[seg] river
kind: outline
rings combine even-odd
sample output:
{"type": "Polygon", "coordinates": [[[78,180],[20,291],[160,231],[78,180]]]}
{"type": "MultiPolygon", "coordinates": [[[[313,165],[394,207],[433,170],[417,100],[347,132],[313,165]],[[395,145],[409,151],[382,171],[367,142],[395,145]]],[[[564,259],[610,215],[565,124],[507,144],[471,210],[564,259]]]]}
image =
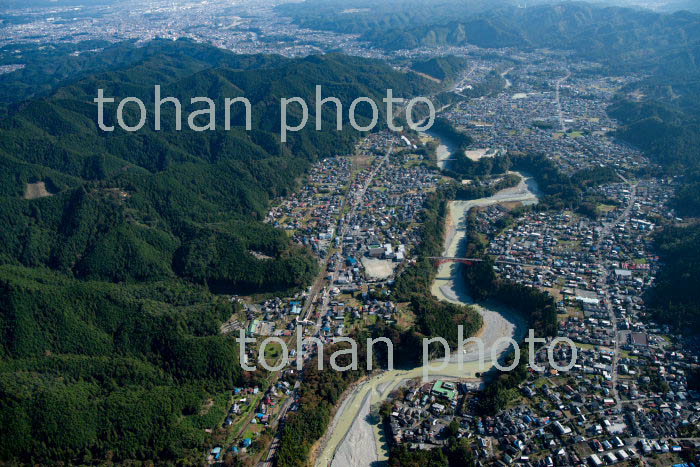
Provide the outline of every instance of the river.
{"type": "MultiPolygon", "coordinates": [[[[324,467],[330,465],[334,467],[377,465],[386,461],[388,456],[387,445],[381,438],[377,421],[370,417],[370,407],[387,398],[390,393],[411,379],[422,377],[426,368],[418,367],[413,369],[385,371],[355,386],[342,403],[333,420],[316,465],[324,467]]],[[[481,313],[484,323],[478,335],[484,343],[485,368],[480,368],[475,345],[465,347],[462,351],[463,364],[458,363],[459,349],[455,350],[449,358],[431,361],[428,365],[429,379],[447,378],[480,381],[475,375],[492,367],[494,361],[506,350],[507,344],[496,346],[496,341],[502,337],[514,337],[516,341],[524,336],[525,324],[519,315],[507,308],[490,303],[475,304],[468,292],[461,277],[461,264],[447,263],[439,267],[431,291],[439,299],[455,303],[472,305],[481,313]]],[[[458,256],[464,248],[466,214],[472,208],[506,202],[517,202],[532,204],[537,202],[536,187],[532,179],[524,176],[518,186],[500,191],[490,197],[475,200],[450,202],[444,252],[445,256],[458,256]]]]}
{"type": "Polygon", "coordinates": [[[420,132],[421,136],[428,136],[440,142],[436,149],[437,166],[442,170],[447,166],[451,155],[455,153],[459,149],[457,144],[448,137],[442,134],[438,131],[431,128],[423,132],[420,132]]]}

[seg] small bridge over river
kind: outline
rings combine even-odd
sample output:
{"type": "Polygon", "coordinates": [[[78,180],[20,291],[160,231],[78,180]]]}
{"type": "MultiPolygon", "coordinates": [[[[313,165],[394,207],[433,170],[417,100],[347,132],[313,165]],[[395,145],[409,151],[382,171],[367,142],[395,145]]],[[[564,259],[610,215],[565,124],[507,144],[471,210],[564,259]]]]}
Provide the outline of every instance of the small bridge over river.
{"type": "Polygon", "coordinates": [[[478,258],[470,258],[448,257],[429,257],[427,258],[433,261],[439,266],[446,263],[459,263],[469,265],[473,265],[473,264],[482,262],[485,260],[478,258]]]}

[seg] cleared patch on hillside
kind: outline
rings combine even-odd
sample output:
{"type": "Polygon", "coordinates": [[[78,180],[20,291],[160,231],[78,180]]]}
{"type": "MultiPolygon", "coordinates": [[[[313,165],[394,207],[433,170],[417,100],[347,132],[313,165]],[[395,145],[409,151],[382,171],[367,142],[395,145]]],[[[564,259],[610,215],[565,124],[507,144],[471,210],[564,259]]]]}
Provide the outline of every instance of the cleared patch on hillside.
{"type": "Polygon", "coordinates": [[[411,71],[420,76],[427,79],[437,83],[440,83],[443,82],[439,79],[428,74],[414,70],[411,70],[411,71]]]}
{"type": "Polygon", "coordinates": [[[45,182],[41,181],[40,182],[28,183],[25,188],[24,199],[35,199],[49,196],[53,195],[46,188],[45,182]]]}

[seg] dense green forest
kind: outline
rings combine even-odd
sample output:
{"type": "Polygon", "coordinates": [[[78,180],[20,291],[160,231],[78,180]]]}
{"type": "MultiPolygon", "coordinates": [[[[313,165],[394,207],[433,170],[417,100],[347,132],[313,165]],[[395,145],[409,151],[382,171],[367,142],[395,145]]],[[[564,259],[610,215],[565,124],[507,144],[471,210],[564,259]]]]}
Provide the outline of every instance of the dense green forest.
{"type": "Polygon", "coordinates": [[[167,71],[177,73],[175,77],[211,68],[213,64],[243,69],[266,63],[271,65],[283,61],[282,57],[274,56],[235,55],[214,47],[208,47],[185,41],[179,41],[177,47],[173,47],[168,41],[152,41],[145,47],[139,47],[132,41],[113,43],[102,41],[91,40],[76,43],[36,44],[13,44],[0,48],[0,65],[22,62],[25,67],[10,74],[0,74],[0,109],[12,111],[20,102],[36,97],[49,95],[58,87],[67,85],[100,72],[124,70],[158,56],[173,62],[186,60],[188,64],[184,67],[175,66],[167,71]]]}
{"type": "Polygon", "coordinates": [[[467,157],[462,148],[451,155],[452,160],[448,168],[445,173],[456,178],[473,179],[495,175],[502,175],[512,168],[512,163],[509,157],[500,155],[492,157],[485,157],[478,160],[474,161],[467,157]]]}
{"type": "MultiPolygon", "coordinates": [[[[279,140],[279,99],[301,95],[313,110],[315,85],[346,103],[360,95],[380,99],[388,87],[399,95],[427,94],[436,84],[413,73],[400,73],[379,62],[333,54],[292,60],[276,56],[244,56],[185,41],[154,41],[138,48],[129,43],[106,47],[103,55],[88,53],[70,59],[57,48],[18,74],[2,75],[6,115],[0,122],[0,222],[0,335],[0,461],[43,464],[144,461],[199,463],[207,429],[220,422],[200,412],[203,402],[241,384],[265,384],[240,370],[235,340],[219,334],[220,324],[238,310],[228,298],[212,294],[284,291],[305,286],[317,274],[317,261],[306,249],[293,245],[286,234],[262,222],[272,199],[296,189],[309,165],[319,158],[349,151],[360,134],[353,130],[316,132],[313,128],[290,135],[287,145],[279,140]],[[233,107],[231,129],[199,132],[175,129],[175,105],[162,105],[162,130],[155,131],[152,112],[154,83],[162,85],[162,95],[180,98],[184,120],[196,106],[188,105],[190,96],[209,96],[222,114],[224,97],[246,96],[252,104],[252,131],[245,131],[242,108],[233,107]],[[145,101],[149,118],[138,133],[98,131],[94,98],[99,87],[118,99],[131,95],[145,101]]],[[[116,105],[106,105],[105,122],[113,125],[116,105]]],[[[134,108],[125,107],[125,120],[135,122],[134,108]]],[[[323,113],[325,129],[336,123],[323,113]]]]}
{"type": "Polygon", "coordinates": [[[613,168],[609,167],[597,167],[581,169],[568,176],[558,169],[555,163],[542,154],[527,154],[517,156],[512,158],[513,168],[531,175],[536,182],[539,190],[543,194],[537,209],[574,209],[582,214],[595,216],[595,206],[598,200],[592,198],[585,193],[586,189],[607,183],[620,182],[621,180],[613,168]]]}
{"type": "MultiPolygon", "coordinates": [[[[658,163],[664,172],[671,174],[687,172],[689,170],[698,170],[700,163],[697,149],[700,142],[700,109],[692,107],[685,107],[682,101],[686,99],[696,101],[700,94],[700,90],[683,85],[678,91],[683,93],[672,102],[655,95],[649,100],[638,102],[621,98],[608,109],[609,114],[625,124],[617,132],[618,137],[631,143],[643,150],[653,161],[658,163]]],[[[653,79],[635,87],[645,93],[648,88],[663,87],[675,89],[675,83],[653,79]]]]}
{"type": "Polygon", "coordinates": [[[470,144],[472,140],[467,133],[459,130],[447,119],[443,117],[437,117],[431,129],[432,132],[439,134],[446,139],[452,141],[459,149],[463,149],[470,144]]]}
{"type": "MultiPolygon", "coordinates": [[[[400,73],[379,62],[335,54],[297,59],[260,55],[239,55],[186,41],[154,41],[144,46],[95,42],[37,48],[30,45],[0,49],[0,64],[15,63],[18,52],[28,66],[0,78],[0,310],[0,461],[42,464],[147,461],[197,464],[210,422],[200,410],[205,399],[239,384],[265,384],[240,370],[234,340],[219,335],[219,325],[238,308],[213,292],[240,293],[279,291],[304,287],[317,272],[317,261],[305,249],[293,245],[285,234],[261,222],[271,199],[294,191],[312,161],[350,150],[359,135],[354,130],[292,133],[286,145],[279,141],[279,98],[302,95],[313,111],[314,84],[346,103],[360,95],[379,100],[387,87],[404,96],[435,92],[438,85],[413,73],[400,73]],[[162,85],[162,95],[179,97],[185,115],[199,107],[189,104],[189,96],[207,96],[217,101],[217,122],[223,122],[223,98],[245,96],[252,102],[253,131],[245,131],[242,109],[234,108],[231,130],[176,131],[173,105],[163,105],[163,129],[156,132],[151,116],[139,133],[97,131],[95,89],[102,88],[108,96],[140,98],[153,109],[153,83],[162,85]]],[[[517,10],[504,2],[419,1],[355,2],[370,10],[341,16],[346,2],[314,1],[278,7],[302,26],[356,33],[381,48],[461,45],[538,47],[554,45],[603,62],[610,71],[643,70],[650,76],[622,91],[608,112],[624,124],[615,135],[643,150],[669,174],[682,182],[674,205],[683,216],[700,216],[700,88],[696,73],[700,57],[700,17],[692,14],[671,15],[574,3],[517,10]],[[645,99],[630,99],[639,90],[645,99]]],[[[473,309],[440,303],[428,294],[436,269],[427,257],[441,253],[446,199],[474,199],[518,182],[511,176],[494,186],[452,184],[427,200],[418,262],[402,271],[391,297],[407,302],[416,316],[415,330],[378,326],[371,333],[390,337],[405,365],[416,360],[419,336],[442,336],[454,343],[454,324],[465,324],[467,336],[482,325],[473,309]]],[[[654,318],[678,329],[697,329],[700,319],[697,279],[699,228],[667,228],[656,240],[665,264],[649,297],[654,318]]],[[[500,157],[473,163],[463,156],[452,166],[453,176],[484,177],[503,174],[512,168],[533,174],[544,196],[538,209],[569,208],[593,215],[595,203],[581,196],[586,187],[618,179],[612,169],[591,169],[566,176],[542,155],[526,155],[515,158],[500,157]]],[[[326,430],[332,410],[344,390],[365,372],[318,372],[313,364],[306,366],[299,411],[289,416],[279,451],[279,465],[303,465],[313,444],[326,430]]],[[[549,336],[556,332],[556,307],[551,297],[532,289],[496,279],[489,260],[468,270],[465,276],[475,298],[495,297],[526,315],[532,327],[549,336]]],[[[392,452],[391,465],[470,465],[467,447],[452,439],[443,449],[415,454],[401,447],[392,452]]],[[[504,407],[526,372],[523,355],[516,371],[499,374],[480,399],[483,413],[493,413],[504,407]]],[[[444,57],[413,63],[412,69],[449,83],[464,64],[463,59],[444,57]]],[[[502,80],[495,72],[479,94],[500,88],[502,80]]],[[[106,106],[106,123],[113,126],[116,104],[106,106]]],[[[461,148],[469,143],[468,134],[453,134],[461,148]]],[[[470,257],[480,253],[476,235],[472,235],[470,257]]],[[[453,128],[438,118],[435,128],[450,132],[453,128]]],[[[334,127],[334,119],[323,115],[324,128],[334,127]]],[[[133,123],[137,115],[127,106],[126,119],[133,123]]],[[[456,97],[442,94],[445,103],[456,97]]]]}
{"type": "MultiPolygon", "coordinates": [[[[292,60],[277,58],[238,56],[202,46],[196,59],[189,43],[184,43],[187,53],[177,56],[178,45],[169,45],[169,54],[150,54],[135,66],[86,78],[56,91],[53,95],[24,103],[9,117],[0,122],[0,161],[4,167],[2,193],[6,200],[0,213],[7,226],[2,233],[0,256],[4,262],[54,268],[82,278],[124,281],[177,276],[218,287],[242,291],[259,289],[264,279],[268,290],[301,286],[316,273],[315,262],[302,249],[292,248],[284,235],[254,221],[263,217],[269,200],[293,190],[311,161],[317,158],[349,151],[358,135],[353,130],[318,132],[310,129],[293,134],[287,146],[279,143],[279,98],[287,96],[302,96],[312,103],[315,82],[344,102],[363,94],[378,99],[383,89],[393,88],[395,93],[411,94],[430,89],[430,82],[414,75],[397,73],[381,63],[336,55],[292,60]],[[245,96],[252,101],[252,132],[243,130],[242,106],[233,110],[233,129],[202,132],[176,131],[174,105],[165,103],[162,114],[163,129],[155,132],[152,120],[138,133],[98,131],[95,126],[96,109],[92,101],[97,87],[105,89],[106,95],[139,97],[152,109],[154,82],[161,83],[163,96],[174,96],[186,103],[191,95],[205,95],[221,103],[223,97],[245,96]],[[29,184],[42,182],[53,196],[30,201],[20,199],[29,184]],[[249,251],[260,251],[274,260],[256,259],[249,251]],[[203,59],[213,60],[211,67],[201,71],[203,59]]],[[[114,104],[105,111],[107,124],[114,124],[114,104]]],[[[151,46],[159,50],[168,47],[157,41],[151,46]]]]}
{"type": "Polygon", "coordinates": [[[442,81],[450,82],[458,77],[461,72],[466,68],[469,62],[465,57],[445,56],[443,57],[433,57],[427,60],[416,62],[412,64],[412,69],[419,72],[442,81]]]}
{"type": "Polygon", "coordinates": [[[683,216],[700,217],[700,171],[695,171],[687,174],[682,178],[683,184],[677,191],[674,199],[672,205],[677,212],[683,216]]]}
{"type": "Polygon", "coordinates": [[[116,462],[132,459],[157,459],[173,461],[188,457],[188,449],[197,448],[204,440],[205,434],[198,413],[205,396],[246,382],[237,361],[237,348],[232,338],[219,335],[219,325],[235,311],[234,305],[195,286],[176,280],[152,282],[128,286],[103,282],[80,281],[46,269],[0,265],[0,331],[2,335],[0,360],[0,458],[28,463],[52,464],[59,461],[77,463],[110,458],[116,462]]]}
{"type": "MultiPolygon", "coordinates": [[[[412,450],[406,444],[402,444],[393,448],[390,453],[389,464],[390,467],[422,467],[426,466],[435,467],[469,467],[475,465],[471,447],[468,438],[459,438],[450,435],[445,446],[436,449],[428,450],[412,450]]],[[[454,429],[454,425],[449,426],[454,429]]]]}
{"type": "Polygon", "coordinates": [[[653,317],[659,322],[669,324],[678,331],[688,333],[693,333],[700,329],[700,278],[697,272],[700,267],[700,224],[687,227],[668,227],[655,237],[655,241],[664,265],[657,277],[655,285],[650,292],[650,303],[653,317]]]}
{"type": "Polygon", "coordinates": [[[658,170],[670,176],[678,176],[680,184],[673,206],[681,215],[695,217],[700,216],[700,126],[700,108],[697,104],[700,99],[700,83],[697,78],[698,73],[682,70],[667,74],[652,77],[624,90],[613,104],[609,107],[608,112],[624,124],[616,133],[618,137],[642,149],[658,166],[658,170]],[[627,99],[625,94],[632,91],[641,92],[648,97],[641,101],[627,99]]]}

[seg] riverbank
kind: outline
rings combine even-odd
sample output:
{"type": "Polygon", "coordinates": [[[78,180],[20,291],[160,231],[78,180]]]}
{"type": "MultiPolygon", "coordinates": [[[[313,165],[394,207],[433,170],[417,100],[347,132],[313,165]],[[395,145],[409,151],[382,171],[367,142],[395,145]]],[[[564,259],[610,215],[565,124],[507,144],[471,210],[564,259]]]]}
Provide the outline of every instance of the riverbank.
{"type": "Polygon", "coordinates": [[[315,464],[317,465],[321,455],[325,450],[330,437],[337,427],[338,422],[341,417],[336,416],[343,412],[351,396],[358,386],[367,381],[372,376],[364,376],[350,386],[341,396],[341,402],[338,407],[337,411],[335,411],[330,425],[323,437],[316,442],[311,449],[310,464],[315,464]]]}
{"type": "Polygon", "coordinates": [[[437,140],[439,143],[436,149],[436,162],[439,169],[443,170],[449,166],[449,161],[452,155],[456,153],[459,149],[459,145],[447,135],[435,128],[431,128],[424,132],[420,132],[421,136],[426,136],[437,140]]]}

